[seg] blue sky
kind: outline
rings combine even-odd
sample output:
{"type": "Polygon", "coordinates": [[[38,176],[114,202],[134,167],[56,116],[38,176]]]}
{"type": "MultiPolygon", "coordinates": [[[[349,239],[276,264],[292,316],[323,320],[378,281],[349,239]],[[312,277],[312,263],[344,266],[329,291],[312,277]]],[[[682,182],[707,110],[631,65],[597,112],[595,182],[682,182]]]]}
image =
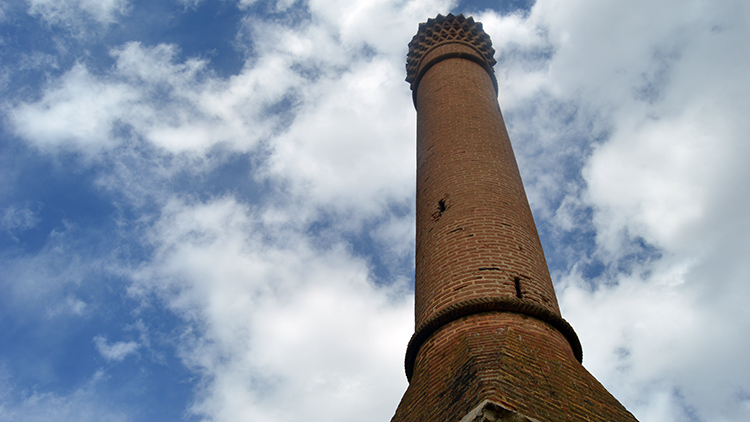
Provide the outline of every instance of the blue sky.
{"type": "Polygon", "coordinates": [[[420,23],[439,13],[468,13],[483,23],[495,46],[501,104],[551,270],[562,311],[582,339],[585,366],[642,421],[744,421],[750,419],[750,312],[747,308],[750,242],[748,143],[750,10],[743,1],[637,1],[625,5],[587,0],[492,1],[222,0],[10,0],[0,3],[0,307],[0,421],[177,421],[389,420],[406,386],[402,359],[413,328],[413,292],[415,117],[404,69],[406,46],[420,23]]]}

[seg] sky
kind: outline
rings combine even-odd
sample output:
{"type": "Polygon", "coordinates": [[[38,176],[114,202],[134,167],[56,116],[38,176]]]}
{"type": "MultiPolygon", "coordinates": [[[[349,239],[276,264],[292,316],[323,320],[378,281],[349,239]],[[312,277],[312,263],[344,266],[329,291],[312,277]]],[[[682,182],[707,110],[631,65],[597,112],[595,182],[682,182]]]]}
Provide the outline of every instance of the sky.
{"type": "Polygon", "coordinates": [[[389,421],[407,385],[402,359],[413,328],[415,153],[416,116],[404,72],[407,45],[420,23],[440,13],[465,13],[482,22],[496,49],[499,98],[563,312],[583,343],[584,366],[642,422],[750,421],[750,218],[750,118],[750,3],[742,0],[524,1],[368,0],[2,0],[0,14],[0,421],[389,421]]]}

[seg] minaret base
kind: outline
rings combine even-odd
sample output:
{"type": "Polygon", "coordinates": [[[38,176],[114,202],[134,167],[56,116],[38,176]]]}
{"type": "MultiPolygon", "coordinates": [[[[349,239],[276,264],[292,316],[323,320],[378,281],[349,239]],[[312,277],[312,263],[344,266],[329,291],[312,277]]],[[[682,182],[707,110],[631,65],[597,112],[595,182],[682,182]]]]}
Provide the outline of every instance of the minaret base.
{"type": "Polygon", "coordinates": [[[557,330],[545,322],[529,316],[510,312],[489,312],[467,316],[449,323],[437,330],[420,348],[410,384],[391,422],[408,422],[461,421],[465,418],[492,421],[491,417],[506,417],[498,421],[550,421],[631,422],[636,420],[576,359],[566,338],[557,330]]]}

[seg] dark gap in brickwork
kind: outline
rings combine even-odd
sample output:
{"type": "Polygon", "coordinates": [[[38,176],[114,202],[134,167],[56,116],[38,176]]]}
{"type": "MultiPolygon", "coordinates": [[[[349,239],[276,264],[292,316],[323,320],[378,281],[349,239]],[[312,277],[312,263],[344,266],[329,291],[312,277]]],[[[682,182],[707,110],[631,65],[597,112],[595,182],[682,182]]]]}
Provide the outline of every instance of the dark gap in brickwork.
{"type": "Polygon", "coordinates": [[[516,292],[516,295],[518,299],[523,299],[521,289],[520,283],[520,279],[519,277],[515,277],[514,279],[514,283],[516,292]]]}
{"type": "Polygon", "coordinates": [[[438,221],[442,215],[449,207],[448,202],[447,204],[448,197],[447,193],[443,198],[438,201],[438,210],[432,214],[433,221],[438,221]]]}
{"type": "Polygon", "coordinates": [[[494,267],[481,267],[480,266],[479,271],[500,271],[500,268],[494,267]]]}

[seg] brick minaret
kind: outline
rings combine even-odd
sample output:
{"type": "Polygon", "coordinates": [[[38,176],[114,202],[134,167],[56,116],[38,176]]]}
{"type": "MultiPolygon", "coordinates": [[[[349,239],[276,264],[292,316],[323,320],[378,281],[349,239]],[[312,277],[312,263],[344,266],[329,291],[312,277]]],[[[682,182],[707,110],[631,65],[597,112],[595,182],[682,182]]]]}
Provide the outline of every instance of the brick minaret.
{"type": "Polygon", "coordinates": [[[406,352],[406,373],[410,383],[392,422],[546,421],[635,421],[634,417],[581,365],[582,349],[574,330],[560,315],[555,293],[497,99],[497,84],[494,74],[494,49],[481,24],[460,15],[439,16],[419,25],[419,31],[408,46],[407,73],[417,111],[417,210],[415,306],[416,329],[406,352]]]}

